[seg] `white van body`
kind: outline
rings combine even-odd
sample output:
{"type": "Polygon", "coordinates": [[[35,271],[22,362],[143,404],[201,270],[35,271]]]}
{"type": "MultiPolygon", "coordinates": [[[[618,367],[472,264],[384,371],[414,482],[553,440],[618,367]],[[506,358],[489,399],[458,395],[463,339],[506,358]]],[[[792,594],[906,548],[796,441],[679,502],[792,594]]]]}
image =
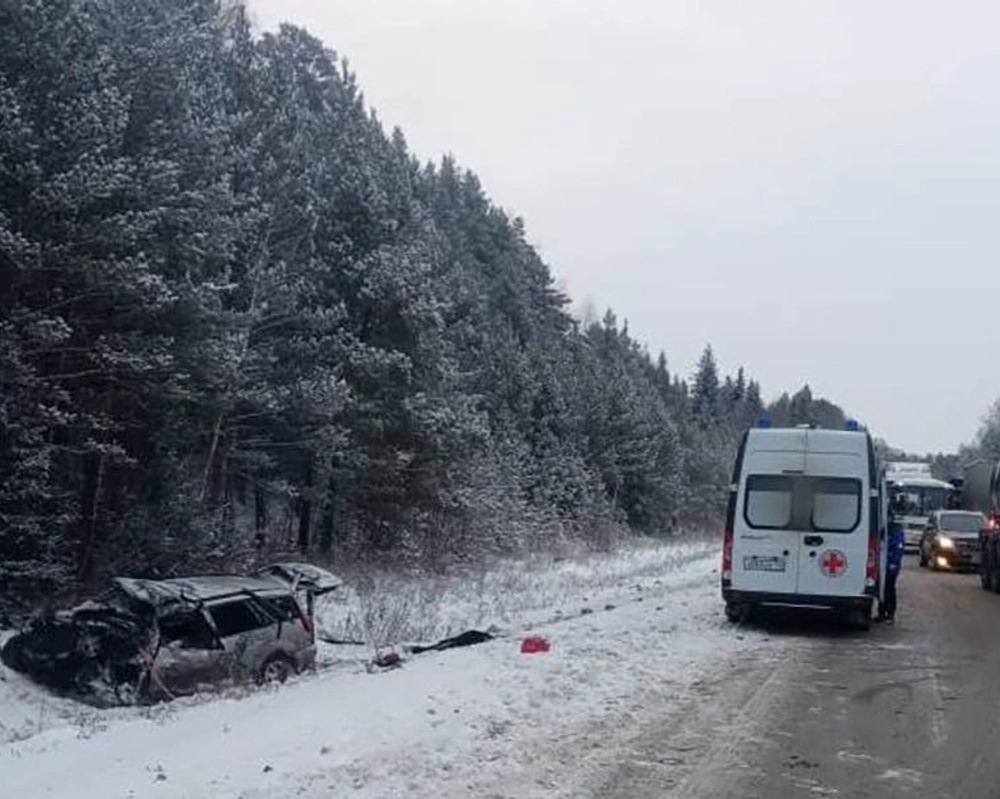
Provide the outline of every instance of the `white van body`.
{"type": "Polygon", "coordinates": [[[753,606],[768,605],[827,608],[841,613],[860,626],[868,627],[881,572],[880,539],[882,509],[881,494],[870,435],[861,430],[789,429],[754,428],[748,431],[741,445],[730,490],[723,563],[722,588],[729,618],[743,618],[753,606]]]}

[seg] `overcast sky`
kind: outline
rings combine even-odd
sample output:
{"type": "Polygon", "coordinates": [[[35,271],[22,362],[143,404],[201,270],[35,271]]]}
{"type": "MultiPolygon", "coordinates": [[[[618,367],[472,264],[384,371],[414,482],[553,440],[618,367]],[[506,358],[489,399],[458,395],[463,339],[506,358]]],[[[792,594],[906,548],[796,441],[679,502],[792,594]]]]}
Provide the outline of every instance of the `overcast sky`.
{"type": "Polygon", "coordinates": [[[1000,396],[1000,34],[1000,5],[993,0],[711,0],[248,0],[252,14],[265,30],[284,20],[302,25],[351,62],[368,99],[388,129],[399,124],[417,156],[428,160],[449,152],[478,174],[493,201],[525,219],[529,237],[579,307],[611,307],[653,354],[664,349],[672,369],[689,375],[705,343],[711,342],[725,370],[744,364],[770,397],[808,382],[814,392],[838,402],[894,445],[917,451],[949,451],[971,438],[992,401],[1000,396]]]}

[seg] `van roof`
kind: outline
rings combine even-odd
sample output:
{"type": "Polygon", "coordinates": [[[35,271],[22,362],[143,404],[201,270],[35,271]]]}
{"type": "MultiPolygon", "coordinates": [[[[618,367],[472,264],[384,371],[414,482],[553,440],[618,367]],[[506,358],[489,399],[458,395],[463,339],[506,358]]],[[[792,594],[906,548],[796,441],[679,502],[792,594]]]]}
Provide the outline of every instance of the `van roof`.
{"type": "Polygon", "coordinates": [[[835,453],[848,453],[868,457],[869,436],[864,432],[822,429],[790,428],[751,428],[749,432],[747,446],[749,450],[801,451],[835,453]]]}

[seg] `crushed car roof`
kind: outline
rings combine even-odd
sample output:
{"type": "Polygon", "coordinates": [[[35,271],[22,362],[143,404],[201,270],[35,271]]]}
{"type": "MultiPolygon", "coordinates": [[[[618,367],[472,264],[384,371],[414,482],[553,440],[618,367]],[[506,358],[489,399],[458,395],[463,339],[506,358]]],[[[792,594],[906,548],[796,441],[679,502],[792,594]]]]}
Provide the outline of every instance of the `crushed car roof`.
{"type": "Polygon", "coordinates": [[[303,590],[318,595],[325,594],[342,586],[341,579],[328,571],[310,564],[285,562],[271,565],[252,576],[224,575],[207,575],[165,579],[160,580],[118,577],[113,582],[130,597],[158,608],[179,603],[193,604],[240,594],[281,590],[303,590]]]}
{"type": "Polygon", "coordinates": [[[331,572],[308,563],[292,562],[280,562],[272,565],[258,572],[257,576],[266,576],[278,579],[295,589],[303,589],[311,592],[315,595],[320,595],[335,590],[343,585],[343,581],[331,572]]]}
{"type": "Polygon", "coordinates": [[[157,580],[126,578],[114,578],[115,584],[132,597],[155,606],[179,602],[194,603],[250,592],[260,592],[287,589],[287,585],[276,579],[265,577],[247,577],[228,575],[213,575],[157,580]]]}

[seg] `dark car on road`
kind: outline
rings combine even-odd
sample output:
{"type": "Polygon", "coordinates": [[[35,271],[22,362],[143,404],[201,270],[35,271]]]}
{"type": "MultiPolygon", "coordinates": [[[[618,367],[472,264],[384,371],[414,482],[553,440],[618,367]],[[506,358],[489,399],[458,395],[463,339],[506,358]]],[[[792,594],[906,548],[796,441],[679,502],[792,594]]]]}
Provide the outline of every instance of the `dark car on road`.
{"type": "Polygon", "coordinates": [[[920,541],[919,550],[920,566],[935,569],[964,570],[978,570],[981,560],[980,532],[986,525],[985,517],[980,512],[956,510],[939,510],[932,513],[920,541]]]}

